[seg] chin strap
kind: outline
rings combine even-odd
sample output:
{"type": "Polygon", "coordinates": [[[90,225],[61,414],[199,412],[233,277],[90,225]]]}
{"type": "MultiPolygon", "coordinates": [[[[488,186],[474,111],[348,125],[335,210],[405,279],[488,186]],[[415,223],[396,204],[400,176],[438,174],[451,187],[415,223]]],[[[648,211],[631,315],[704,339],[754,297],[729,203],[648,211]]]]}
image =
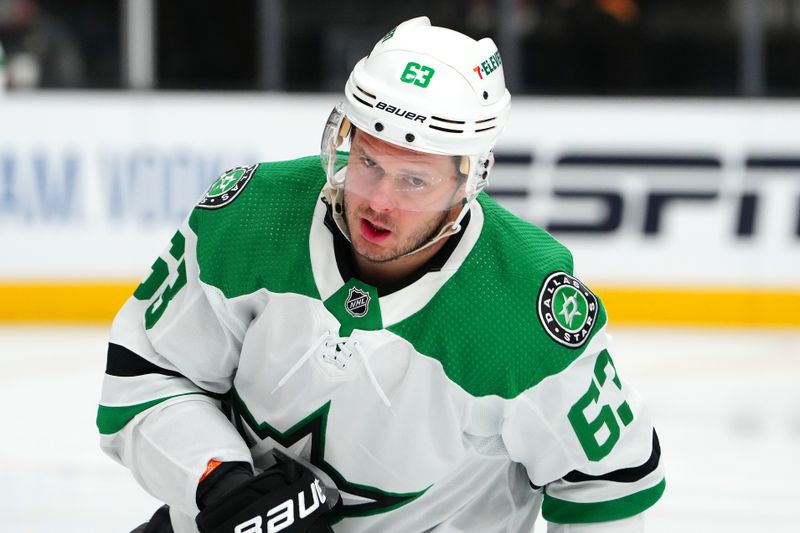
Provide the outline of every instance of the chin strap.
{"type": "MultiPolygon", "coordinates": [[[[326,184],[322,191],[325,198],[332,208],[332,217],[343,236],[351,243],[350,235],[344,215],[344,190],[343,185],[334,188],[330,184],[326,184]]],[[[337,176],[345,171],[346,167],[337,172],[337,176]]]]}
{"type": "Polygon", "coordinates": [[[437,235],[419,247],[405,254],[400,257],[405,257],[416,253],[428,248],[443,239],[458,233],[462,228],[460,223],[468,211],[471,204],[471,201],[465,203],[456,219],[451,222],[447,222],[440,230],[437,235]]]}

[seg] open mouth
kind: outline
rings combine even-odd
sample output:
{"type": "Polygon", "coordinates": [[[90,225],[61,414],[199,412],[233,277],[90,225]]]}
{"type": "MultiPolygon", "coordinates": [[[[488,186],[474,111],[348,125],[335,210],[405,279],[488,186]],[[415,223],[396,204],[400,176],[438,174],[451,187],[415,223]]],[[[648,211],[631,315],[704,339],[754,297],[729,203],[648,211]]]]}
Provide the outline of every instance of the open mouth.
{"type": "Polygon", "coordinates": [[[375,224],[364,218],[360,218],[360,228],[363,235],[366,239],[374,243],[379,243],[386,239],[391,233],[391,231],[375,224]]]}

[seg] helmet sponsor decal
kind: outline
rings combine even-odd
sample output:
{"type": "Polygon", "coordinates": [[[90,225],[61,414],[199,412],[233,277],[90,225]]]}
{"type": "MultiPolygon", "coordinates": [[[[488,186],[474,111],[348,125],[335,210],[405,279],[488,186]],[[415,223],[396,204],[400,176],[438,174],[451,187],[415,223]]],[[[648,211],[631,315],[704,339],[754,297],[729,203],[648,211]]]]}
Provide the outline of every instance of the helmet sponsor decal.
{"type": "Polygon", "coordinates": [[[422,123],[427,119],[427,117],[408,111],[382,101],[379,101],[375,106],[375,108],[382,110],[413,121],[418,121],[422,123]]]}
{"type": "Polygon", "coordinates": [[[371,297],[369,293],[356,287],[351,287],[347,298],[345,301],[345,310],[352,316],[358,318],[363,317],[368,313],[371,297]]]}
{"type": "Polygon", "coordinates": [[[595,295],[582,283],[576,278],[564,272],[556,272],[547,277],[541,288],[538,299],[538,316],[545,330],[549,336],[559,343],[570,348],[576,348],[582,346],[588,339],[596,320],[598,312],[598,301],[595,295]]]}
{"type": "Polygon", "coordinates": [[[477,73],[480,79],[483,79],[484,77],[489,75],[499,68],[502,64],[501,57],[499,51],[494,51],[496,52],[480,63],[480,65],[474,67],[473,71],[477,73]]]}
{"type": "Polygon", "coordinates": [[[235,167],[222,174],[211,186],[206,193],[203,199],[198,203],[197,207],[205,209],[218,209],[231,203],[241,192],[249,182],[258,166],[257,164],[246,167],[235,167]]]}
{"type": "Polygon", "coordinates": [[[425,66],[415,62],[408,62],[400,78],[402,82],[416,85],[422,88],[426,88],[429,84],[435,73],[435,69],[431,67],[425,66]]]}

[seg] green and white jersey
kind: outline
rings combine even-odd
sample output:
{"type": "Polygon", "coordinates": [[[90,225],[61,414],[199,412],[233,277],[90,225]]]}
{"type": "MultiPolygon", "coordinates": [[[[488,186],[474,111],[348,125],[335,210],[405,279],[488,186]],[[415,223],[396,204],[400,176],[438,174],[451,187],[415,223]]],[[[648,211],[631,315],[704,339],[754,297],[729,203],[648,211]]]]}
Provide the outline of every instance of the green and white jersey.
{"type": "Polygon", "coordinates": [[[599,523],[638,515],[658,499],[665,488],[657,438],[641,398],[621,379],[606,347],[606,314],[599,300],[574,276],[571,253],[547,233],[511,215],[483,193],[471,210],[468,224],[442,264],[388,295],[345,273],[337,235],[326,222],[327,208],[320,195],[325,182],[318,157],[232,169],[215,182],[114,321],[97,422],[104,450],[129,468],[145,490],[170,505],[177,533],[194,531],[196,486],[209,460],[258,462],[276,443],[308,459],[335,480],[343,499],[330,518],[336,532],[531,531],[539,510],[551,524],[599,523]],[[220,400],[233,407],[230,420],[220,409],[220,400]]]}

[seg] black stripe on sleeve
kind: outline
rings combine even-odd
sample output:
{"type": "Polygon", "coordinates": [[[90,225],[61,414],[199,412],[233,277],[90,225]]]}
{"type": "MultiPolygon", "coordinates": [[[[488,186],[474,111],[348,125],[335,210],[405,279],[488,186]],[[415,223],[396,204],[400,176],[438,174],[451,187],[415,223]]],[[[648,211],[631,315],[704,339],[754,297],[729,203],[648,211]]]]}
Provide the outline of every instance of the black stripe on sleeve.
{"type": "Polygon", "coordinates": [[[178,372],[162,368],[148,361],[127,348],[113,343],[109,343],[107,359],[106,374],[119,377],[132,377],[150,374],[159,374],[163,375],[181,377],[182,375],[178,372]]]}
{"type": "Polygon", "coordinates": [[[627,483],[636,482],[652,472],[658,467],[661,452],[658,438],[654,429],[653,438],[652,453],[648,460],[640,466],[617,470],[606,474],[595,476],[588,475],[578,471],[573,471],[564,476],[563,480],[574,483],[579,482],[600,480],[627,483]]]}

